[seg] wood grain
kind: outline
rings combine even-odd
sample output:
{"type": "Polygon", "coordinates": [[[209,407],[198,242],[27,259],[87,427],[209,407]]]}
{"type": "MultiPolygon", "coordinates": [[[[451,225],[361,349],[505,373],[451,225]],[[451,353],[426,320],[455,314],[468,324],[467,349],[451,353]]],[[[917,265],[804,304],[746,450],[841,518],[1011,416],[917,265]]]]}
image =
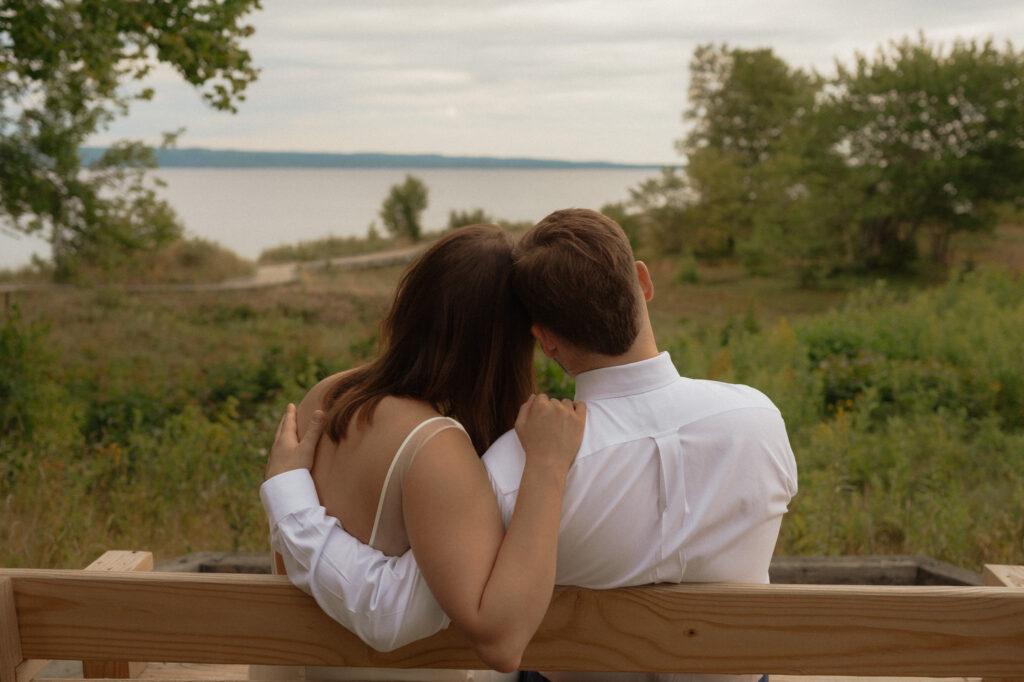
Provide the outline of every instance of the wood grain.
{"type": "MultiPolygon", "coordinates": [[[[108,572],[122,572],[151,571],[154,563],[152,553],[146,551],[112,550],[106,552],[86,567],[85,571],[108,572]]],[[[83,677],[87,679],[122,678],[137,678],[146,667],[146,663],[136,661],[82,660],[83,677]]]]}
{"type": "MultiPolygon", "coordinates": [[[[596,591],[574,588],[558,588],[548,614],[523,658],[524,669],[624,671],[922,676],[965,676],[1012,677],[1024,675],[1024,589],[1000,587],[890,587],[775,585],[671,585],[596,591]]],[[[17,600],[23,653],[31,657],[236,663],[471,668],[482,665],[454,628],[387,654],[374,651],[324,614],[311,599],[278,576],[137,573],[123,574],[0,568],[0,577],[10,577],[17,600]]]]}
{"type": "Polygon", "coordinates": [[[1020,588],[1024,588],[1024,566],[1004,565],[985,565],[983,573],[983,580],[986,585],[995,586],[1003,586],[1020,588]]]}
{"type": "Polygon", "coordinates": [[[16,608],[13,582],[8,578],[0,577],[0,682],[17,682],[17,669],[23,660],[18,618],[16,608]]]}
{"type": "MultiPolygon", "coordinates": [[[[1002,565],[985,565],[982,576],[984,584],[992,586],[1002,586],[1024,588],[1024,566],[1002,565]]],[[[1024,682],[1024,674],[1011,677],[1001,677],[985,676],[982,682],[1024,682]]]]}
{"type": "Polygon", "coordinates": [[[84,570],[91,571],[122,572],[152,571],[154,563],[152,553],[147,551],[117,550],[107,551],[87,566],[84,570]]]}
{"type": "Polygon", "coordinates": [[[49,665],[50,660],[26,659],[17,667],[16,674],[17,682],[29,682],[32,680],[49,665]]]}

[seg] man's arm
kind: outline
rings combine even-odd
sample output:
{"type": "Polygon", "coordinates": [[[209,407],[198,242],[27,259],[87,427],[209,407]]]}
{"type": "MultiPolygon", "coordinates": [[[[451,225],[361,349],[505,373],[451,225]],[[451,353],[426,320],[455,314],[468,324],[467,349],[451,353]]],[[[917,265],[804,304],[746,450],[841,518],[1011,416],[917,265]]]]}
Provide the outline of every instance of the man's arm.
{"type": "Polygon", "coordinates": [[[315,415],[301,441],[296,437],[295,408],[289,405],[268,460],[268,480],[261,486],[260,495],[269,520],[272,548],[282,555],[289,578],[298,587],[312,596],[328,615],[356,634],[374,649],[388,651],[436,633],[450,623],[423,579],[411,551],[399,557],[390,557],[360,542],[345,531],[338,520],[329,516],[320,504],[309,470],[323,423],[315,415]]]}

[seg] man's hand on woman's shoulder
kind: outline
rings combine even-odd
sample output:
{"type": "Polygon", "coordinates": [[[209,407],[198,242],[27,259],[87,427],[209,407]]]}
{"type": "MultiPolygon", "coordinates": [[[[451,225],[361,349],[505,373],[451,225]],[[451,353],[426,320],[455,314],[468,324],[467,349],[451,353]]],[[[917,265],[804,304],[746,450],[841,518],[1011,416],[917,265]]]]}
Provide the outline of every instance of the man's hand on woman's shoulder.
{"type": "Polygon", "coordinates": [[[320,410],[315,410],[306,431],[300,440],[298,435],[295,404],[289,403],[276,432],[275,439],[268,456],[265,480],[285,472],[298,469],[311,469],[317,444],[324,426],[324,413],[320,410]]]}

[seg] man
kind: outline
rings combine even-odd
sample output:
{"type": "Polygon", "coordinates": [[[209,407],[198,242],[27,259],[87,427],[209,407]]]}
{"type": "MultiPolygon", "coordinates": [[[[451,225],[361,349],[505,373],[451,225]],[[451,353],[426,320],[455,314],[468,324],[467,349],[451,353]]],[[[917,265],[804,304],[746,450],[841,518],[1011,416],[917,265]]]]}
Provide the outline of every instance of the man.
{"type": "MultiPolygon", "coordinates": [[[[785,510],[796,489],[796,465],[781,416],[769,399],[750,387],[681,378],[668,355],[657,350],[646,305],[654,293],[647,266],[634,259],[627,239],[617,223],[594,211],[576,209],[554,212],[525,234],[513,253],[515,287],[532,318],[532,331],[543,351],[576,378],[576,400],[587,403],[587,423],[583,441],[566,483],[560,526],[556,583],[593,588],[608,588],[662,582],[768,582],[768,568],[785,510]]],[[[430,595],[410,554],[389,558],[349,537],[335,520],[324,517],[313,488],[301,471],[270,477],[260,492],[270,520],[273,547],[282,554],[292,582],[311,593],[329,614],[375,647],[386,650],[434,633],[448,622],[430,595]]],[[[497,440],[483,457],[506,525],[511,517],[525,458],[514,431],[497,440]]],[[[293,447],[280,457],[272,453],[273,471],[302,466],[287,461],[300,448],[293,447]]]]}

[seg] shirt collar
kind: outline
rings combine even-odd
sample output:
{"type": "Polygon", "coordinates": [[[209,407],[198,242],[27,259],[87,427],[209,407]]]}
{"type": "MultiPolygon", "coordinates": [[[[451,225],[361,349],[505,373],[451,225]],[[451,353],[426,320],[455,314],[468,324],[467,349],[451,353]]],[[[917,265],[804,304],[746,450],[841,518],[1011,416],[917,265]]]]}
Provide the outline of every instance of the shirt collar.
{"type": "Polygon", "coordinates": [[[575,400],[582,401],[629,396],[652,391],[670,384],[681,377],[673,364],[667,350],[652,358],[638,362],[596,369],[580,373],[575,377],[575,400]]]}

